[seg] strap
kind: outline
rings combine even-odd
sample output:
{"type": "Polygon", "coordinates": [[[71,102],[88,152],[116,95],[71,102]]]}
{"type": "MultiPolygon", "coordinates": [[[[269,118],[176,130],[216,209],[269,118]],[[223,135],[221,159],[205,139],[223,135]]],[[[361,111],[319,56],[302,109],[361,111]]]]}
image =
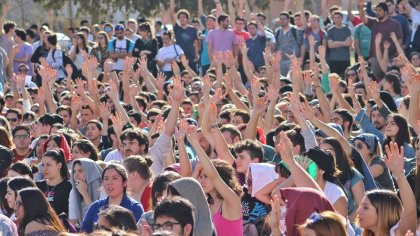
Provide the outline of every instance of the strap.
{"type": "Polygon", "coordinates": [[[177,51],[175,43],[173,46],[177,57],[179,56],[178,52],[177,51]]]}

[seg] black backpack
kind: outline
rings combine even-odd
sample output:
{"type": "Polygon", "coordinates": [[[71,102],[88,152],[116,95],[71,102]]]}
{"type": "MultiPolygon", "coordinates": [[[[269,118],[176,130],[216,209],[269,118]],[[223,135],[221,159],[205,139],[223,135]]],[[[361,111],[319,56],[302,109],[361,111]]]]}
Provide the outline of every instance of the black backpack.
{"type": "MultiPolygon", "coordinates": [[[[71,77],[72,80],[74,80],[79,77],[81,77],[80,73],[78,73],[78,69],[71,59],[63,52],[62,51],[63,64],[60,68],[60,70],[62,70],[66,76],[68,76],[66,71],[65,68],[68,64],[71,65],[71,66],[73,70],[71,77]]],[[[52,57],[55,62],[55,53],[56,49],[54,49],[52,53],[52,57]]]]}

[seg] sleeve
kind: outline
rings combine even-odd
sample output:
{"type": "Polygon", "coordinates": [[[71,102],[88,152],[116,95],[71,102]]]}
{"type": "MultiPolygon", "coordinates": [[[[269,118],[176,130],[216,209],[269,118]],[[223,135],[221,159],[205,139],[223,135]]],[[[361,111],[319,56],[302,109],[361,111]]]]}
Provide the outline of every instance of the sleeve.
{"type": "Polygon", "coordinates": [[[52,60],[48,60],[49,64],[50,64],[51,68],[56,69],[58,69],[63,66],[63,54],[61,50],[55,50],[55,51],[48,54],[48,58],[52,60]],[[54,56],[53,54],[54,52],[54,56]]]}
{"type": "Polygon", "coordinates": [[[359,33],[360,35],[360,28],[362,27],[358,26],[354,29],[354,31],[353,36],[354,40],[360,40],[359,33]]]}
{"type": "Polygon", "coordinates": [[[149,153],[152,158],[153,162],[151,168],[154,175],[155,176],[156,176],[163,172],[164,166],[164,160],[167,158],[168,154],[172,147],[172,141],[171,137],[170,137],[163,132],[158,138],[154,145],[150,148],[149,153]]]}
{"type": "Polygon", "coordinates": [[[409,23],[404,17],[403,25],[402,23],[403,28],[401,29],[403,29],[404,39],[405,40],[404,45],[408,48],[411,42],[411,32],[409,23]]]}
{"type": "Polygon", "coordinates": [[[90,233],[93,231],[94,217],[94,216],[98,214],[98,209],[97,202],[94,202],[89,208],[83,221],[81,229],[82,232],[90,233]]]}
{"type": "Polygon", "coordinates": [[[138,222],[142,215],[144,211],[142,205],[139,203],[135,203],[137,204],[133,205],[133,211],[132,211],[135,217],[136,222],[138,222]]]}
{"type": "Polygon", "coordinates": [[[39,63],[39,53],[40,47],[38,47],[32,55],[31,60],[32,63],[39,63]]]}
{"type": "Polygon", "coordinates": [[[351,37],[352,36],[351,31],[349,27],[346,27],[346,31],[347,37],[351,37]]]}
{"type": "Polygon", "coordinates": [[[371,29],[372,29],[373,26],[377,21],[371,18],[368,18],[368,20],[366,26],[371,29]]]}
{"type": "Polygon", "coordinates": [[[176,48],[179,55],[185,54],[184,53],[184,52],[180,46],[179,45],[175,45],[176,48]]]}
{"type": "Polygon", "coordinates": [[[376,13],[373,11],[372,7],[372,3],[373,2],[369,1],[367,3],[367,9],[366,13],[367,11],[368,16],[372,17],[376,17],[376,13]]]}
{"type": "Polygon", "coordinates": [[[267,39],[267,37],[265,36],[261,36],[260,35],[259,40],[262,44],[266,43],[267,39]]]}
{"type": "Polygon", "coordinates": [[[400,23],[397,21],[396,22],[398,23],[398,27],[396,27],[396,31],[395,33],[397,37],[397,39],[403,39],[404,37],[403,30],[400,23]]]}
{"type": "Polygon", "coordinates": [[[308,124],[308,128],[303,132],[301,132],[301,134],[304,138],[305,149],[308,150],[311,148],[318,146],[316,139],[316,137],[312,130],[310,126],[308,124]]]}
{"type": "Polygon", "coordinates": [[[328,74],[323,74],[321,75],[321,79],[320,84],[322,89],[325,94],[330,93],[331,91],[330,85],[329,74],[327,73],[328,74]]]}
{"type": "Polygon", "coordinates": [[[76,214],[75,208],[78,207],[77,204],[77,198],[76,200],[75,196],[73,188],[70,192],[69,201],[69,208],[68,213],[69,211],[69,216],[68,216],[70,220],[77,219],[78,219],[77,212],[76,214]]]}
{"type": "Polygon", "coordinates": [[[157,61],[163,61],[163,59],[162,56],[163,58],[161,51],[162,53],[162,49],[159,49],[159,50],[155,58],[156,58],[157,61]]]}
{"type": "Polygon", "coordinates": [[[296,28],[297,41],[299,46],[303,45],[304,41],[304,34],[303,30],[297,29],[296,28]]]}
{"type": "Polygon", "coordinates": [[[28,45],[27,46],[25,50],[25,55],[28,55],[30,58],[32,56],[33,52],[32,46],[28,45]]]}
{"type": "Polygon", "coordinates": [[[131,40],[129,40],[129,51],[128,49],[129,53],[132,53],[134,49],[134,42],[131,40]]]}
{"type": "Polygon", "coordinates": [[[208,34],[208,36],[206,38],[206,43],[211,44],[213,44],[213,30],[211,30],[208,34]]]}
{"type": "Polygon", "coordinates": [[[358,171],[355,169],[353,169],[354,173],[354,175],[352,179],[351,180],[351,184],[349,185],[353,186],[364,179],[363,175],[358,171]]]}
{"type": "Polygon", "coordinates": [[[196,28],[192,27],[191,26],[193,38],[191,39],[196,40],[198,39],[198,33],[196,28]]]}
{"type": "Polygon", "coordinates": [[[132,56],[134,57],[138,57],[140,56],[141,48],[142,50],[142,45],[143,41],[139,38],[139,40],[138,38],[134,44],[134,50],[132,52],[132,56]]]}
{"type": "Polygon", "coordinates": [[[364,109],[362,109],[357,115],[355,119],[355,121],[359,123],[363,132],[368,133],[370,133],[376,135],[379,139],[381,143],[383,142],[384,138],[384,134],[375,128],[373,124],[371,122],[369,118],[366,114],[366,110],[364,109]]]}
{"type": "Polygon", "coordinates": [[[379,109],[379,111],[382,116],[386,118],[387,117],[392,113],[389,109],[385,103],[383,107],[379,109]]]}
{"type": "Polygon", "coordinates": [[[327,31],[327,40],[333,40],[333,36],[332,31],[333,33],[333,29],[331,26],[327,31]]]}

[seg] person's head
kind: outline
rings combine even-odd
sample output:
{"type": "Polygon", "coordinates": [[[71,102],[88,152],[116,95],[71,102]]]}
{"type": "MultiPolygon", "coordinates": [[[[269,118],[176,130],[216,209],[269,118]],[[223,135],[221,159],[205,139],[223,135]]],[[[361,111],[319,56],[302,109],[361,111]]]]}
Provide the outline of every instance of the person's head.
{"type": "Polygon", "coordinates": [[[89,120],[86,124],[86,129],[85,127],[87,137],[90,141],[95,142],[101,139],[101,132],[103,128],[103,126],[101,122],[97,120],[89,120]]]}
{"type": "Polygon", "coordinates": [[[120,139],[122,142],[123,152],[125,156],[136,155],[140,155],[148,153],[149,140],[147,136],[142,130],[138,129],[127,129],[121,134],[120,139]]]}
{"type": "Polygon", "coordinates": [[[181,25],[187,25],[190,18],[190,14],[188,10],[184,9],[180,9],[177,13],[177,18],[179,21],[181,25]]]}
{"type": "Polygon", "coordinates": [[[311,28],[314,29],[318,29],[319,27],[319,16],[317,15],[312,15],[309,19],[309,23],[311,28]]]}
{"type": "Polygon", "coordinates": [[[114,31],[114,26],[110,23],[105,23],[103,28],[105,33],[107,34],[109,39],[111,39],[113,37],[114,31]]]}
{"type": "Polygon", "coordinates": [[[280,13],[279,20],[280,26],[284,27],[288,25],[289,25],[290,21],[290,14],[286,11],[284,11],[280,13]]]}
{"type": "Polygon", "coordinates": [[[20,176],[18,177],[14,177],[7,182],[7,192],[5,197],[7,201],[8,206],[12,209],[15,209],[16,205],[15,206],[17,196],[19,190],[29,187],[36,187],[36,186],[33,180],[26,177],[22,177],[20,176]]]}
{"type": "Polygon", "coordinates": [[[321,140],[320,144],[320,148],[323,150],[332,154],[335,160],[337,167],[337,169],[341,172],[338,177],[343,182],[347,181],[347,180],[352,178],[353,174],[352,168],[353,164],[353,161],[349,158],[347,156],[342,146],[338,140],[339,139],[337,139],[333,137],[329,137],[321,140]]]}
{"type": "Polygon", "coordinates": [[[224,29],[227,29],[229,27],[230,23],[230,18],[229,16],[225,14],[220,14],[222,15],[219,15],[217,19],[219,26],[220,27],[224,29]]]}
{"type": "Polygon", "coordinates": [[[26,31],[22,29],[18,28],[15,31],[15,38],[14,38],[17,43],[21,43],[26,42],[26,31]]]}
{"type": "Polygon", "coordinates": [[[250,119],[250,115],[249,112],[246,111],[241,109],[236,109],[231,113],[233,117],[232,118],[231,123],[236,126],[240,126],[239,125],[248,123],[250,119]]]}
{"type": "Polygon", "coordinates": [[[72,114],[71,107],[66,105],[62,105],[57,108],[56,113],[60,115],[63,119],[63,122],[65,126],[68,126],[70,123],[71,116],[72,114]]]}
{"type": "Polygon", "coordinates": [[[153,231],[169,231],[181,236],[192,236],[194,231],[194,223],[193,205],[187,200],[180,197],[177,196],[173,197],[167,198],[158,203],[158,204],[154,210],[154,223],[152,226],[153,231]]]}
{"type": "Polygon", "coordinates": [[[380,143],[379,139],[375,136],[375,135],[367,133],[363,133],[365,134],[360,134],[353,139],[353,144],[354,146],[359,152],[366,161],[366,162],[370,160],[373,157],[379,156],[381,157],[382,155],[380,143]]]}
{"type": "Polygon", "coordinates": [[[30,138],[31,132],[30,134],[30,129],[28,126],[24,125],[17,125],[12,131],[12,135],[14,144],[16,148],[16,149],[21,150],[28,149],[31,142],[30,138]]]}
{"type": "Polygon", "coordinates": [[[9,168],[7,177],[15,177],[19,176],[28,177],[31,179],[33,179],[33,173],[31,167],[27,163],[20,161],[17,162],[11,165],[10,170],[9,168]]]}
{"type": "Polygon", "coordinates": [[[252,21],[247,24],[248,28],[248,32],[249,32],[251,36],[256,36],[258,33],[258,26],[256,22],[254,21],[252,21]]]}
{"type": "Polygon", "coordinates": [[[376,15],[379,20],[383,20],[387,17],[389,12],[388,8],[387,3],[383,2],[381,2],[377,4],[375,8],[376,15]]]}
{"type": "Polygon", "coordinates": [[[9,205],[6,197],[7,191],[7,185],[8,181],[12,179],[11,177],[6,177],[2,176],[2,177],[0,180],[0,208],[2,212],[2,214],[6,216],[11,217],[14,211],[14,209],[9,207],[9,205]]]}
{"type": "Polygon", "coordinates": [[[9,108],[6,113],[6,118],[9,122],[11,128],[13,129],[18,125],[22,123],[22,115],[21,111],[15,108],[9,108]]]}
{"type": "Polygon", "coordinates": [[[395,11],[395,4],[394,0],[385,0],[385,2],[388,8],[388,12],[389,14],[393,14],[395,11]]]}
{"type": "Polygon", "coordinates": [[[138,156],[130,156],[125,159],[124,158],[123,165],[126,170],[128,175],[128,186],[131,190],[135,184],[142,184],[146,182],[147,181],[151,180],[152,174],[152,172],[150,168],[153,162],[151,158],[147,156],[142,156],[136,155],[138,156]]]}
{"type": "Polygon", "coordinates": [[[45,48],[50,48],[50,45],[48,40],[48,36],[52,35],[54,33],[50,32],[52,31],[46,30],[42,33],[42,38],[41,45],[45,48]]]}
{"type": "Polygon", "coordinates": [[[348,110],[344,109],[335,109],[331,117],[331,122],[341,126],[342,130],[345,132],[350,132],[353,124],[353,117],[349,112],[348,110]]]}
{"type": "Polygon", "coordinates": [[[412,52],[411,54],[410,52],[409,58],[410,62],[414,65],[412,66],[419,67],[420,67],[420,53],[418,52],[412,52]]]}
{"type": "Polygon", "coordinates": [[[76,48],[76,53],[79,53],[81,49],[86,50],[87,48],[87,42],[88,44],[86,36],[83,32],[79,32],[77,33],[76,34],[74,38],[75,38],[77,47],[76,48]]]}
{"type": "Polygon", "coordinates": [[[237,172],[245,174],[247,173],[249,166],[250,163],[258,163],[263,162],[263,150],[262,146],[258,141],[251,139],[247,139],[235,144],[234,149],[234,150],[236,154],[236,160],[235,160],[237,172]]]}
{"type": "Polygon", "coordinates": [[[147,22],[140,24],[138,28],[139,28],[139,35],[144,38],[146,38],[144,37],[150,38],[152,37],[152,33],[150,24],[147,22]]]}
{"type": "Polygon", "coordinates": [[[315,163],[317,167],[316,176],[316,181],[323,181],[336,182],[336,178],[338,171],[336,168],[335,160],[332,154],[331,150],[327,151],[325,151],[318,147],[317,147],[309,149],[310,150],[305,153],[305,155],[315,163]]]}
{"type": "Polygon", "coordinates": [[[172,171],[164,171],[164,172],[158,175],[154,178],[151,191],[152,205],[154,207],[156,207],[157,203],[159,202],[167,196],[167,188],[169,184],[170,183],[175,180],[176,180],[182,177],[176,172],[172,171]]]}
{"type": "Polygon", "coordinates": [[[14,147],[14,143],[12,139],[12,137],[8,130],[4,127],[0,126],[0,145],[6,147],[10,149],[13,149],[14,147]]]}
{"type": "Polygon", "coordinates": [[[43,115],[39,118],[37,124],[38,124],[36,128],[39,133],[44,134],[50,134],[51,129],[54,124],[56,123],[62,123],[62,119],[61,117],[61,122],[59,122],[59,119],[53,114],[49,114],[51,113],[43,115]]]}
{"type": "Polygon", "coordinates": [[[126,194],[127,182],[128,179],[126,170],[123,168],[125,167],[120,164],[114,163],[109,163],[104,169],[102,175],[103,186],[105,191],[109,197],[113,199],[118,198],[125,194],[126,194]]]}
{"type": "Polygon", "coordinates": [[[362,236],[373,235],[374,230],[378,235],[384,235],[389,234],[391,227],[398,223],[400,219],[402,210],[402,204],[398,197],[394,192],[387,190],[375,190],[367,192],[364,196],[357,212],[357,220],[358,224],[363,230],[362,236]]]}
{"type": "Polygon", "coordinates": [[[332,19],[335,25],[340,26],[341,26],[343,18],[343,13],[342,15],[341,11],[334,11],[334,13],[332,15],[332,19]]]}
{"type": "Polygon", "coordinates": [[[224,137],[226,141],[229,145],[232,145],[236,143],[242,139],[241,134],[241,133],[237,127],[236,126],[229,124],[225,124],[227,125],[223,125],[220,129],[220,131],[224,137]]]}
{"type": "Polygon", "coordinates": [[[123,25],[121,24],[117,24],[115,27],[115,33],[118,39],[121,40],[125,37],[124,35],[124,31],[125,29],[123,25]]]}
{"type": "Polygon", "coordinates": [[[398,143],[400,147],[401,146],[405,143],[409,143],[411,142],[410,138],[410,134],[407,121],[402,115],[394,113],[390,114],[392,115],[389,115],[386,123],[385,130],[385,134],[386,138],[384,143],[387,144],[392,140],[398,143]]]}
{"type": "Polygon", "coordinates": [[[240,32],[244,30],[245,26],[246,22],[245,24],[245,19],[241,17],[237,17],[235,20],[235,25],[234,23],[235,31],[240,32]]]}
{"type": "Polygon", "coordinates": [[[88,140],[84,139],[80,139],[73,143],[71,151],[72,155],[72,159],[75,160],[82,158],[87,158],[96,161],[99,159],[98,154],[98,150],[92,142],[88,140]]]}
{"type": "Polygon", "coordinates": [[[132,29],[130,28],[126,28],[124,32],[124,34],[126,38],[131,39],[134,33],[132,29]]]}
{"type": "Polygon", "coordinates": [[[4,21],[3,27],[4,33],[8,35],[13,36],[14,32],[16,28],[16,23],[12,21],[6,21],[5,23],[4,21]]]}
{"type": "Polygon", "coordinates": [[[85,19],[83,19],[82,21],[81,19],[80,26],[83,27],[87,27],[89,25],[89,21],[85,19]]]}
{"type": "Polygon", "coordinates": [[[395,74],[391,73],[387,73],[384,78],[383,85],[383,89],[388,92],[392,94],[394,93],[398,95],[399,94],[401,93],[401,83],[399,79],[395,74]]]}
{"type": "Polygon", "coordinates": [[[57,35],[55,34],[51,34],[47,36],[47,41],[49,46],[52,47],[56,47],[57,45],[57,35]]]}
{"type": "Polygon", "coordinates": [[[97,42],[99,47],[102,48],[107,47],[109,41],[109,37],[108,34],[104,31],[99,31],[97,37],[97,42]]]}
{"type": "Polygon", "coordinates": [[[301,235],[308,236],[312,236],[343,235],[347,235],[346,225],[343,222],[341,218],[337,213],[330,211],[325,211],[321,213],[314,212],[299,228],[300,228],[301,235]]]}
{"type": "Polygon", "coordinates": [[[170,31],[166,32],[165,31],[162,35],[162,39],[164,46],[170,46],[172,43],[172,32],[170,31]]]}
{"type": "Polygon", "coordinates": [[[48,139],[48,135],[43,134],[43,135],[40,136],[36,142],[34,153],[34,154],[37,158],[41,158],[44,152],[44,145],[45,143],[48,139]]]}
{"type": "Polygon", "coordinates": [[[94,118],[94,113],[92,109],[87,105],[82,105],[80,113],[81,122],[82,124],[86,124],[86,123],[94,118]]]}
{"type": "Polygon", "coordinates": [[[16,200],[15,212],[16,216],[20,223],[18,229],[19,235],[24,235],[26,227],[31,221],[42,222],[48,225],[50,229],[54,230],[58,232],[64,232],[66,231],[60,220],[55,212],[47,200],[43,192],[37,188],[33,187],[25,188],[19,191],[16,200]]]}
{"type": "Polygon", "coordinates": [[[373,125],[374,125],[376,129],[381,130],[385,127],[386,123],[386,119],[383,117],[379,111],[379,108],[376,106],[374,106],[371,113],[371,121],[373,125]]]}
{"type": "Polygon", "coordinates": [[[134,217],[133,212],[123,207],[116,205],[109,205],[108,207],[102,210],[98,214],[98,219],[96,227],[96,230],[105,230],[109,231],[112,229],[120,229],[126,231],[137,231],[136,221],[134,217]]]}
{"type": "Polygon", "coordinates": [[[216,18],[214,15],[209,15],[207,16],[206,17],[206,25],[207,29],[209,29],[210,30],[215,28],[215,24],[217,19],[216,18]]]}
{"type": "Polygon", "coordinates": [[[42,158],[42,167],[43,165],[42,172],[45,180],[46,179],[52,180],[57,179],[63,179],[64,181],[68,180],[70,176],[65,159],[65,158],[64,154],[62,150],[57,151],[55,150],[52,150],[45,152],[42,158]]]}

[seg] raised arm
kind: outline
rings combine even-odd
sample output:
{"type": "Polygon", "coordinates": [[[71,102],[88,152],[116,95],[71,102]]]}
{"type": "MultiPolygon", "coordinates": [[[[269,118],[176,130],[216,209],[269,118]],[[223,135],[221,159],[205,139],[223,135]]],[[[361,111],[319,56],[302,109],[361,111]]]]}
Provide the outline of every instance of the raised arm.
{"type": "Polygon", "coordinates": [[[367,24],[368,22],[368,17],[365,16],[364,5],[364,0],[359,0],[358,7],[359,12],[359,16],[361,20],[364,24],[367,24]]]}
{"type": "Polygon", "coordinates": [[[194,149],[197,154],[199,160],[208,178],[213,184],[218,193],[222,196],[223,200],[223,206],[224,217],[229,220],[237,220],[242,216],[242,212],[241,199],[222,179],[218,173],[215,167],[211,161],[198,142],[196,130],[196,126],[189,126],[187,133],[187,138],[191,145],[194,149]]]}
{"type": "Polygon", "coordinates": [[[180,167],[181,170],[180,175],[183,177],[190,177],[192,174],[192,168],[186,149],[185,143],[186,131],[188,126],[186,120],[181,120],[179,125],[179,129],[175,132],[175,135],[178,146],[179,159],[180,167]]]}
{"type": "Polygon", "coordinates": [[[178,23],[177,22],[175,14],[175,0],[170,0],[169,11],[171,22],[173,26],[176,26],[174,25],[178,23]]]}
{"type": "Polygon", "coordinates": [[[418,122],[417,122],[420,118],[420,86],[420,74],[412,75],[409,74],[408,67],[404,67],[402,71],[403,71],[403,75],[408,73],[408,75],[402,77],[406,77],[410,76],[412,78],[408,78],[405,80],[408,85],[410,93],[409,115],[408,120],[409,124],[414,128],[417,135],[420,135],[420,126],[418,122]]]}
{"type": "Polygon", "coordinates": [[[265,111],[267,106],[266,102],[267,96],[265,96],[261,98],[257,98],[254,103],[249,122],[248,123],[245,130],[243,139],[256,139],[257,131],[258,121],[263,112],[265,111]]]}
{"type": "Polygon", "coordinates": [[[398,185],[399,189],[400,197],[402,204],[402,209],[401,216],[399,220],[399,225],[397,229],[397,235],[404,235],[409,229],[412,232],[416,232],[417,223],[416,200],[413,192],[409,184],[405,175],[404,168],[404,149],[402,145],[399,150],[397,143],[391,142],[390,144],[385,146],[386,155],[385,162],[388,168],[391,172],[398,185]]]}
{"type": "Polygon", "coordinates": [[[178,118],[179,112],[179,108],[181,104],[184,95],[184,91],[183,86],[179,78],[180,77],[173,77],[173,81],[174,81],[172,90],[170,92],[171,105],[171,109],[165,122],[165,126],[164,133],[170,137],[174,135],[176,124],[178,118]]]}

